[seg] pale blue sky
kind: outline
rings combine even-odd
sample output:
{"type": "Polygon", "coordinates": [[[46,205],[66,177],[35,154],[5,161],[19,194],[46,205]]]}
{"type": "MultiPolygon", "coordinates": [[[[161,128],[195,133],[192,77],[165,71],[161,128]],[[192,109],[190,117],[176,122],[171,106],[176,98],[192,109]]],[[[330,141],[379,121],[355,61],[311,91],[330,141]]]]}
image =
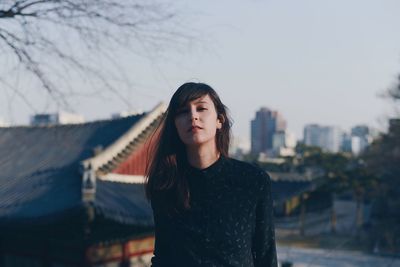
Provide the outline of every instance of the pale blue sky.
{"type": "MultiPolygon", "coordinates": [[[[194,80],[208,83],[214,87],[230,110],[234,121],[233,134],[247,140],[250,134],[250,122],[256,110],[263,106],[279,110],[288,121],[288,129],[301,138],[303,126],[308,123],[316,123],[341,126],[344,130],[356,124],[365,123],[382,128],[381,122],[390,111],[389,103],[376,96],[393,83],[400,70],[400,37],[399,33],[400,17],[400,0],[337,0],[333,1],[313,0],[306,1],[260,0],[247,1],[231,0],[220,0],[186,1],[176,1],[181,12],[182,21],[197,37],[189,48],[178,51],[168,48],[161,59],[153,54],[153,61],[120,57],[119,61],[135,84],[130,91],[123,91],[132,107],[148,111],[160,101],[167,102],[174,91],[182,82],[194,80]]],[[[74,110],[83,115],[88,120],[107,117],[114,112],[126,110],[126,106],[114,96],[109,94],[103,99],[77,98],[72,101],[74,110]]],[[[0,117],[15,123],[27,123],[31,110],[16,100],[11,109],[1,104],[0,117]]],[[[25,90],[35,104],[38,111],[54,111],[54,106],[38,98],[37,94],[29,94],[29,85],[25,90]]]]}

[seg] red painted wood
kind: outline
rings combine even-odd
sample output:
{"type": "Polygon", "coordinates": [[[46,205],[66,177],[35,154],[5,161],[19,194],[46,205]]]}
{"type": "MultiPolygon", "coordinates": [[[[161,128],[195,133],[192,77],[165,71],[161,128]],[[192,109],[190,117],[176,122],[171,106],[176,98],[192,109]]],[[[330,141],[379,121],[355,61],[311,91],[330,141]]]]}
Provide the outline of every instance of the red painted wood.
{"type": "MultiPolygon", "coordinates": [[[[131,175],[144,175],[147,163],[149,150],[152,143],[150,140],[147,140],[141,144],[118,166],[111,172],[113,173],[131,175]]],[[[155,138],[151,139],[154,140],[155,138]]]]}
{"type": "MultiPolygon", "coordinates": [[[[129,259],[133,257],[142,256],[151,253],[153,253],[154,250],[153,249],[149,249],[147,250],[143,250],[139,252],[127,254],[128,258],[129,259]]],[[[99,261],[95,263],[96,265],[108,263],[113,262],[122,262],[123,258],[124,257],[111,257],[107,259],[102,261],[99,261]]]]}

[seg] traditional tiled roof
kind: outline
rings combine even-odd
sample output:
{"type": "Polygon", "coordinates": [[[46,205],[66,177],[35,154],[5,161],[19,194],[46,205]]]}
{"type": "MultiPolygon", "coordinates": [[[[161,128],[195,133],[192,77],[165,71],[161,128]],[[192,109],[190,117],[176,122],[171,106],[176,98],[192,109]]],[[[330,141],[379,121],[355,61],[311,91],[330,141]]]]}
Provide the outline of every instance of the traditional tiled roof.
{"type": "Polygon", "coordinates": [[[268,172],[271,178],[271,189],[273,198],[276,203],[282,202],[291,198],[295,196],[299,196],[303,193],[313,191],[316,187],[315,180],[308,176],[296,173],[290,172],[268,172]]]}
{"type": "MultiPolygon", "coordinates": [[[[26,126],[0,128],[0,224],[21,223],[36,223],[48,222],[82,212],[85,204],[82,199],[82,179],[86,163],[99,164],[94,171],[99,172],[101,166],[103,174],[112,170],[112,165],[134,149],[136,144],[143,141],[143,136],[149,133],[161,116],[162,106],[150,112],[123,118],[70,125],[38,126],[34,127],[26,126]],[[104,161],[94,161],[100,157],[104,161]]],[[[96,194],[92,204],[96,213],[101,214],[107,218],[125,223],[137,223],[141,225],[152,225],[151,209],[144,196],[143,184],[124,184],[96,179],[96,194]]]]}
{"type": "Polygon", "coordinates": [[[272,196],[275,203],[276,204],[280,203],[291,198],[295,196],[299,196],[303,193],[312,191],[315,189],[315,185],[313,182],[309,181],[303,181],[283,180],[272,180],[271,186],[272,196]]]}
{"type": "Polygon", "coordinates": [[[144,188],[143,183],[124,183],[105,181],[99,180],[97,184],[96,198],[95,203],[96,207],[96,211],[106,218],[112,220],[128,224],[144,226],[153,225],[152,217],[153,217],[151,208],[147,200],[144,196],[144,188]]]}

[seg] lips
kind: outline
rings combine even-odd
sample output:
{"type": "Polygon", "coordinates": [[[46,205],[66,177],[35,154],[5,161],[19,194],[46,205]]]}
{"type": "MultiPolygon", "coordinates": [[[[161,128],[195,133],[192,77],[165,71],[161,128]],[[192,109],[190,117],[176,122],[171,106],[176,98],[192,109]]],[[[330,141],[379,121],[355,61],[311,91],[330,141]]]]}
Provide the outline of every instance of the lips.
{"type": "Polygon", "coordinates": [[[196,131],[204,128],[201,127],[196,125],[191,126],[188,130],[188,132],[191,132],[196,131]]]}

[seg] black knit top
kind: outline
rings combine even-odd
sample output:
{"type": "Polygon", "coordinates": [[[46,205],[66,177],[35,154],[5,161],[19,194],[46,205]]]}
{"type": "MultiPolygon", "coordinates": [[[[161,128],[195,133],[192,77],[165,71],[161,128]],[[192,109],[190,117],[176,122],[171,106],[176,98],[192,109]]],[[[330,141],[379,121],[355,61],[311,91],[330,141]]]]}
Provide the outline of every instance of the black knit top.
{"type": "Polygon", "coordinates": [[[172,216],[164,212],[162,198],[154,197],[152,203],[155,225],[155,241],[154,256],[151,261],[153,267],[179,266],[186,267],[218,267],[238,266],[245,267],[276,267],[277,265],[270,186],[270,178],[264,171],[250,164],[221,156],[217,161],[207,168],[200,170],[187,165],[187,177],[189,184],[191,209],[172,216]]]}

